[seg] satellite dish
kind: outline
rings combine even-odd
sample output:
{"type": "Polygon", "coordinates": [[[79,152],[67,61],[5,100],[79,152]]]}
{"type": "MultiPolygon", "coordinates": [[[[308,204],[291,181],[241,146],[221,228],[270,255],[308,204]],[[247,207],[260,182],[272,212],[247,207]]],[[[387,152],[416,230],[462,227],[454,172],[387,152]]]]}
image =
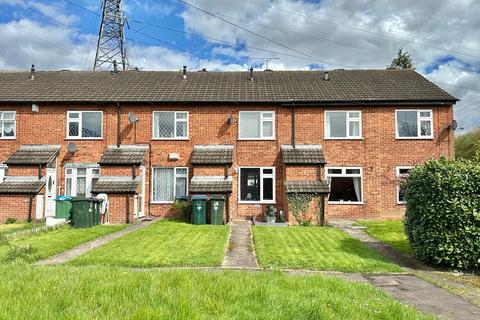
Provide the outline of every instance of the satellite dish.
{"type": "Polygon", "coordinates": [[[75,143],[71,142],[68,145],[68,151],[71,153],[73,153],[77,151],[77,147],[75,143]]]}
{"type": "Polygon", "coordinates": [[[129,120],[131,123],[135,123],[139,121],[137,120],[139,120],[137,115],[133,112],[129,112],[127,115],[129,120]]]}
{"type": "Polygon", "coordinates": [[[458,124],[456,120],[452,120],[451,127],[451,128],[454,132],[457,128],[458,126],[458,124]]]}

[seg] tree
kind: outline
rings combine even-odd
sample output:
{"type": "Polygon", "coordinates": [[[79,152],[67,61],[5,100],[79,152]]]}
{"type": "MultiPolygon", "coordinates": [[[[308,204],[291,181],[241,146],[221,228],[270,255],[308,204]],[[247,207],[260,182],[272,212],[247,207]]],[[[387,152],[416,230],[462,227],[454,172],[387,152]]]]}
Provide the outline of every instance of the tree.
{"type": "Polygon", "coordinates": [[[475,159],[480,160],[480,128],[471,131],[467,133],[460,135],[455,138],[455,153],[456,159],[466,159],[473,160],[475,159]]]}
{"type": "Polygon", "coordinates": [[[409,53],[408,52],[403,50],[403,48],[400,48],[397,53],[397,55],[392,61],[388,68],[401,69],[413,69],[414,67],[414,62],[409,53]]]}

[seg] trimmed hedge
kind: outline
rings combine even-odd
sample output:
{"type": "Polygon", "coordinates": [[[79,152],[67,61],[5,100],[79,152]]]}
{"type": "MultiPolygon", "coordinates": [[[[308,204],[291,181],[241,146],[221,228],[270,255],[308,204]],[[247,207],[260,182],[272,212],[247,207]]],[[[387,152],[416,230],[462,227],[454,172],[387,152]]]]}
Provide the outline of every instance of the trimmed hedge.
{"type": "Polygon", "coordinates": [[[455,161],[443,158],[436,160],[431,160],[413,169],[407,179],[401,184],[407,203],[407,208],[405,218],[405,231],[417,258],[427,263],[463,269],[480,269],[480,164],[469,161],[455,161]]]}

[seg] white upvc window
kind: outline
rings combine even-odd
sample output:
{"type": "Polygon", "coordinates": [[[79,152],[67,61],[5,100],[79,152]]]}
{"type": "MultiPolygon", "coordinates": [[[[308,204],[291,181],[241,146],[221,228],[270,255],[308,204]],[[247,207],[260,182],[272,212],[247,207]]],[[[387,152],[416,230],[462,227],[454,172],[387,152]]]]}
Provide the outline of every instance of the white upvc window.
{"type": "Polygon", "coordinates": [[[275,140],[275,111],[239,111],[239,139],[244,140],[275,140]]]}
{"type": "Polygon", "coordinates": [[[153,111],[153,139],[174,140],[188,140],[189,134],[189,113],[186,111],[153,111]]]}
{"type": "Polygon", "coordinates": [[[275,203],[275,167],[241,167],[239,170],[239,203],[275,203]]]}
{"type": "Polygon", "coordinates": [[[14,111],[0,111],[0,139],[15,139],[16,137],[16,112],[14,111]]]}
{"type": "Polygon", "coordinates": [[[326,176],[330,186],[330,192],[328,200],[330,204],[363,204],[363,171],[361,167],[326,167],[326,176]]]}
{"type": "Polygon", "coordinates": [[[432,110],[396,110],[395,116],[396,120],[396,139],[433,139],[433,114],[432,110]]]}
{"type": "Polygon", "coordinates": [[[103,125],[103,111],[67,111],[67,124],[66,133],[67,139],[102,139],[103,125]]]}
{"type": "Polygon", "coordinates": [[[5,179],[7,167],[6,165],[0,165],[0,183],[5,179]]]}
{"type": "Polygon", "coordinates": [[[361,115],[361,111],[325,111],[325,139],[360,139],[362,136],[361,115]]]}
{"type": "Polygon", "coordinates": [[[152,203],[173,203],[176,197],[184,196],[188,195],[188,167],[153,167],[152,182],[152,203]]]}
{"type": "Polygon", "coordinates": [[[87,197],[91,197],[91,191],[93,186],[98,180],[100,176],[100,168],[97,166],[90,167],[65,167],[65,194],[69,196],[87,197]]]}
{"type": "Polygon", "coordinates": [[[403,204],[407,203],[405,202],[403,193],[401,189],[401,184],[408,176],[410,172],[413,167],[411,166],[397,166],[396,169],[396,174],[398,182],[397,189],[397,204],[403,204]]]}

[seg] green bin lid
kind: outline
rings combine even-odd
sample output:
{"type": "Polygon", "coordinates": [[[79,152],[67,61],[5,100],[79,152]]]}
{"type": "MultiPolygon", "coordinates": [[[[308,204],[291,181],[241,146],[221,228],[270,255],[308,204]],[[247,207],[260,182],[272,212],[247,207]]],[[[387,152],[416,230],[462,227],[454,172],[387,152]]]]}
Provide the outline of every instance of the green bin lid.
{"type": "Polygon", "coordinates": [[[211,194],[210,199],[215,200],[225,200],[225,199],[224,195],[212,195],[211,194]]]}
{"type": "Polygon", "coordinates": [[[194,200],[207,200],[207,196],[205,195],[192,195],[191,199],[194,200]]]}
{"type": "Polygon", "coordinates": [[[71,202],[86,201],[91,201],[91,198],[83,197],[72,197],[71,202]]]}
{"type": "Polygon", "coordinates": [[[176,200],[186,200],[184,201],[188,200],[189,197],[187,196],[178,196],[177,195],[176,200]]]}

